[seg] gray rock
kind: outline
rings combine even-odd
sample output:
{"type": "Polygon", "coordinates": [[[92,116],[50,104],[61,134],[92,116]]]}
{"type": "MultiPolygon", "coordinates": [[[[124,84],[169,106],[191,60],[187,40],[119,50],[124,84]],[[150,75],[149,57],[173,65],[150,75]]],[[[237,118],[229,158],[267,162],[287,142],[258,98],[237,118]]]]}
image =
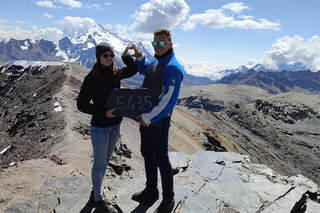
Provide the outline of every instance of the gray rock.
{"type": "MultiPolygon", "coordinates": [[[[171,152],[170,156],[174,168],[184,168],[175,170],[179,172],[174,176],[175,186],[175,198],[176,204],[174,209],[174,213],[190,213],[199,212],[203,213],[216,212],[222,213],[229,212],[245,213],[290,212],[293,207],[306,192],[312,192],[319,196],[318,186],[313,182],[301,175],[289,177],[279,175],[264,165],[256,164],[252,164],[247,156],[238,154],[231,152],[215,152],[199,151],[191,156],[176,152],[171,152]]],[[[47,180],[42,186],[39,194],[27,201],[19,200],[11,201],[11,207],[6,210],[7,213],[16,212],[51,212],[60,213],[93,212],[95,203],[89,200],[91,188],[91,178],[87,176],[85,177],[79,177],[52,179],[47,180]]],[[[104,180],[108,183],[105,189],[105,196],[111,200],[116,208],[121,212],[127,213],[148,212],[153,212],[161,202],[161,198],[154,203],[147,206],[131,200],[132,194],[145,188],[145,175],[138,171],[131,173],[130,177],[126,179],[117,178],[104,180]]],[[[306,213],[317,213],[320,207],[320,202],[307,197],[306,204],[306,213]]],[[[159,189],[161,195],[161,183],[159,183],[159,189]]]]}

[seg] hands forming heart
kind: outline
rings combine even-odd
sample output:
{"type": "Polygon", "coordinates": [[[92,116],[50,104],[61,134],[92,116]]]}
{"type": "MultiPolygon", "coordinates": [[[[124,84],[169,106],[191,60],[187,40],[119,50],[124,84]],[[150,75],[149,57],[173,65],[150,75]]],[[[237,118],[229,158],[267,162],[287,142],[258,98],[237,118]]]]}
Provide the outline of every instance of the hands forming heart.
{"type": "Polygon", "coordinates": [[[122,55],[122,56],[126,56],[137,57],[141,56],[142,52],[137,48],[135,44],[131,45],[128,45],[124,51],[122,55]],[[133,54],[129,54],[129,50],[133,50],[134,52],[133,54]]]}

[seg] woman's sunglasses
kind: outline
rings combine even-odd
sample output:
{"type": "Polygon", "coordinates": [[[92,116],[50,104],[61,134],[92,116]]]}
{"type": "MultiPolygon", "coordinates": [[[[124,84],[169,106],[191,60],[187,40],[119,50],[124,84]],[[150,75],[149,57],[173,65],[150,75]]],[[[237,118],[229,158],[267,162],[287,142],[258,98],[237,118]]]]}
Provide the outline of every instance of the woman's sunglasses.
{"type": "Polygon", "coordinates": [[[115,58],[113,57],[115,56],[113,52],[109,53],[111,54],[105,53],[103,55],[104,58],[108,58],[110,55],[111,58],[115,58]]]}
{"type": "Polygon", "coordinates": [[[162,41],[156,42],[154,41],[150,43],[153,45],[151,46],[155,47],[159,44],[160,47],[164,47],[166,45],[166,41],[162,41]]]}

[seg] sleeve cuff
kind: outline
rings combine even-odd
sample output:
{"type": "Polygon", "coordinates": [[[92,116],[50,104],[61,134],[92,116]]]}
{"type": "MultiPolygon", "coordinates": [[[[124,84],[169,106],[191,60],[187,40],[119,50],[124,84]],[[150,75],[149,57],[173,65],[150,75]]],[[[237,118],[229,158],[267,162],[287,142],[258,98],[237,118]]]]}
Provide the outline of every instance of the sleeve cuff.
{"type": "Polygon", "coordinates": [[[135,59],[138,61],[142,61],[144,59],[144,55],[142,53],[140,56],[135,59]]]}
{"type": "Polygon", "coordinates": [[[141,115],[144,122],[148,125],[152,124],[151,123],[151,121],[147,119],[145,115],[143,114],[141,115]]]}

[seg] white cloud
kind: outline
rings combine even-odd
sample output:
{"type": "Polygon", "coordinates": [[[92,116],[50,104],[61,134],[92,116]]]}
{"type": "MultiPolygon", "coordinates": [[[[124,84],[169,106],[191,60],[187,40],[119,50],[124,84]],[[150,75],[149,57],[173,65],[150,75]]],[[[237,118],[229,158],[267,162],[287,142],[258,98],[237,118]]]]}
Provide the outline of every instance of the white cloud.
{"type": "Polygon", "coordinates": [[[55,28],[53,28],[37,29],[37,28],[34,24],[32,27],[33,29],[32,34],[33,34],[31,38],[34,39],[42,39],[52,41],[56,43],[62,38],[63,34],[63,32],[62,31],[55,28]]]}
{"type": "Polygon", "coordinates": [[[16,27],[15,29],[11,30],[4,30],[1,28],[0,27],[0,32],[1,38],[3,38],[7,40],[9,40],[10,38],[19,39],[17,40],[23,39],[30,38],[29,35],[31,34],[30,31],[26,31],[21,29],[22,28],[16,27]]]}
{"type": "Polygon", "coordinates": [[[60,0],[58,1],[65,5],[67,5],[73,8],[80,8],[82,7],[82,3],[78,1],[72,0],[60,0]]]}
{"type": "Polygon", "coordinates": [[[230,10],[237,14],[241,13],[245,9],[251,9],[245,5],[241,2],[235,2],[237,3],[232,3],[225,5],[220,9],[212,9],[208,10],[204,13],[200,14],[194,14],[190,16],[187,22],[183,23],[182,26],[183,30],[188,31],[193,30],[197,24],[202,24],[203,26],[215,28],[223,28],[230,27],[234,28],[255,29],[265,29],[280,30],[280,25],[279,21],[275,22],[271,22],[267,20],[262,18],[255,20],[253,16],[249,16],[243,15],[237,16],[242,20],[236,20],[233,15],[228,13],[224,10],[230,10]]]}
{"type": "Polygon", "coordinates": [[[251,68],[257,64],[258,63],[256,59],[250,59],[243,64],[243,65],[247,67],[247,68],[251,68]]]}
{"type": "Polygon", "coordinates": [[[16,23],[23,24],[30,24],[28,22],[18,21],[17,19],[16,23]]]}
{"type": "Polygon", "coordinates": [[[242,15],[238,16],[238,18],[246,20],[248,20],[251,19],[249,20],[256,18],[253,16],[245,15],[242,15]]]}
{"type": "MultiPolygon", "coordinates": [[[[54,42],[58,42],[62,38],[65,36],[73,37],[77,37],[87,30],[95,25],[95,21],[91,18],[87,18],[75,17],[67,16],[59,22],[66,26],[63,31],[53,28],[38,29],[35,25],[32,26],[33,30],[32,31],[24,30],[18,27],[11,30],[10,31],[11,27],[0,27],[0,32],[1,38],[7,39],[14,38],[18,40],[29,39],[37,40],[38,39],[42,39],[49,40],[54,42]]],[[[46,16],[51,17],[49,14],[43,14],[46,16]]]]}
{"type": "Polygon", "coordinates": [[[177,58],[187,73],[190,74],[197,76],[206,77],[212,80],[217,80],[227,75],[228,74],[224,72],[226,69],[234,69],[234,68],[224,65],[222,65],[207,61],[197,61],[193,60],[189,61],[186,61],[179,57],[177,58]]]}
{"type": "Polygon", "coordinates": [[[245,6],[243,2],[233,2],[235,3],[230,3],[226,5],[223,6],[222,9],[229,10],[230,10],[235,13],[239,14],[240,13],[245,9],[250,9],[250,7],[246,6],[245,6]]]}
{"type": "Polygon", "coordinates": [[[102,10],[101,6],[97,4],[92,4],[91,7],[95,8],[97,10],[102,10]]]}
{"type": "Polygon", "coordinates": [[[9,22],[9,20],[5,19],[0,19],[0,23],[3,24],[7,22],[9,22]]]}
{"type": "Polygon", "coordinates": [[[112,3],[106,2],[104,3],[107,5],[114,5],[112,3]]]}
{"type": "Polygon", "coordinates": [[[95,21],[94,20],[90,18],[86,18],[76,17],[66,16],[63,20],[59,21],[67,26],[66,27],[63,31],[64,32],[64,36],[66,36],[74,38],[78,37],[80,35],[90,28],[91,28],[95,25],[95,21]]]}
{"type": "Polygon", "coordinates": [[[218,10],[210,9],[212,10],[208,10],[204,13],[191,15],[186,23],[182,24],[182,28],[186,31],[194,29],[197,24],[200,23],[204,26],[212,27],[217,28],[223,28],[227,26],[229,26],[234,22],[234,18],[232,17],[228,17],[228,16],[224,14],[222,10],[218,10]]]}
{"type": "Polygon", "coordinates": [[[320,39],[317,35],[312,37],[306,41],[301,37],[297,35],[292,37],[286,36],[276,40],[276,43],[273,45],[271,50],[266,52],[262,59],[261,59],[260,63],[264,65],[270,69],[277,69],[279,64],[286,62],[289,64],[296,62],[300,62],[312,71],[316,71],[320,70],[320,39]]]}
{"type": "Polygon", "coordinates": [[[151,44],[151,41],[153,41],[153,36],[154,38],[153,32],[146,33],[138,32],[133,32],[132,35],[133,40],[141,42],[145,49],[151,54],[155,53],[154,52],[154,49],[151,44]]]}
{"type": "Polygon", "coordinates": [[[279,25],[281,25],[277,22],[272,22],[268,21],[265,19],[258,19],[258,21],[250,20],[233,21],[228,27],[240,28],[247,29],[267,29],[280,30],[279,25]]]}
{"type": "MultiPolygon", "coordinates": [[[[116,28],[115,32],[117,35],[126,39],[132,39],[130,34],[127,32],[129,32],[128,29],[129,29],[127,25],[115,25],[114,27],[116,28]]],[[[107,25],[106,26],[108,30],[112,30],[112,25],[109,24],[107,25]]]]}
{"type": "Polygon", "coordinates": [[[53,16],[46,13],[43,13],[43,15],[49,19],[52,19],[53,17],[53,16]]]}
{"type": "Polygon", "coordinates": [[[31,39],[35,40],[40,39],[51,40],[49,41],[57,42],[61,39],[63,32],[55,28],[37,29],[36,26],[32,26],[34,30],[30,31],[24,30],[18,27],[17,27],[12,30],[2,30],[0,27],[0,32],[1,38],[8,40],[11,38],[13,38],[19,40],[27,39],[31,39]]]}
{"type": "Polygon", "coordinates": [[[37,5],[42,7],[55,8],[57,7],[50,1],[37,1],[36,4],[37,5]]]}
{"type": "Polygon", "coordinates": [[[164,28],[170,30],[177,26],[184,20],[185,20],[190,10],[190,8],[184,0],[151,0],[150,2],[143,4],[140,8],[141,12],[137,12],[130,17],[135,20],[134,24],[132,26],[132,30],[135,32],[152,33],[155,29],[160,28],[164,28]]]}
{"type": "MultiPolygon", "coordinates": [[[[12,27],[13,26],[8,26],[0,25],[0,28],[7,29],[11,29],[12,27]]],[[[1,34],[1,33],[0,32],[0,34],[1,34]]]]}

